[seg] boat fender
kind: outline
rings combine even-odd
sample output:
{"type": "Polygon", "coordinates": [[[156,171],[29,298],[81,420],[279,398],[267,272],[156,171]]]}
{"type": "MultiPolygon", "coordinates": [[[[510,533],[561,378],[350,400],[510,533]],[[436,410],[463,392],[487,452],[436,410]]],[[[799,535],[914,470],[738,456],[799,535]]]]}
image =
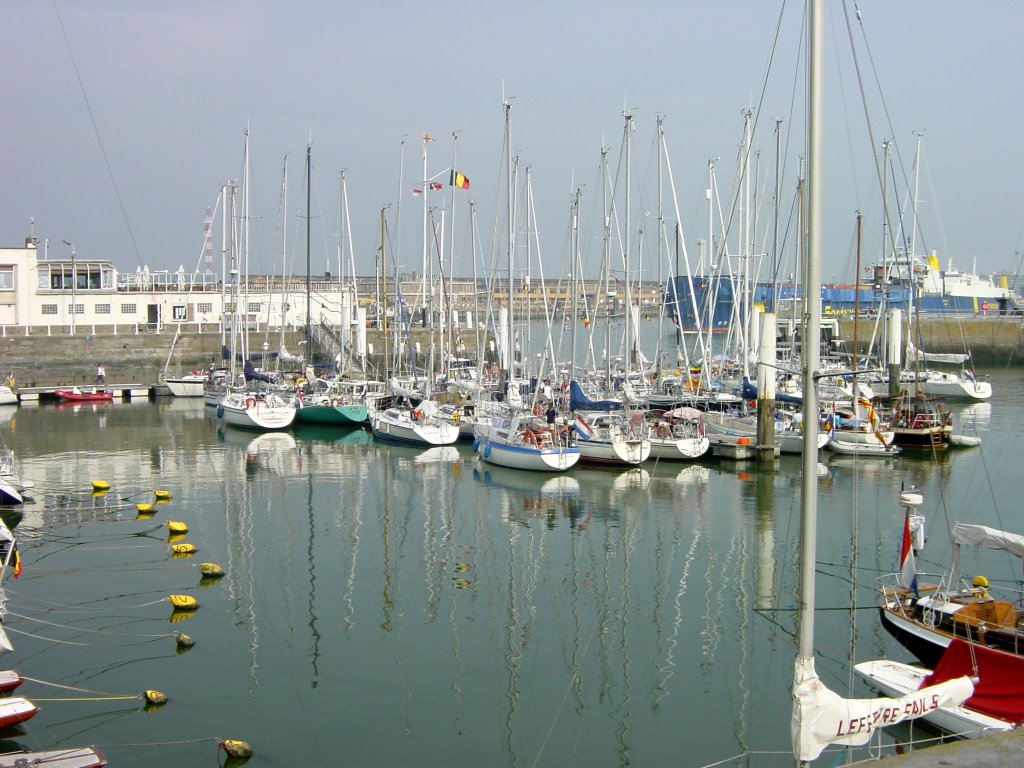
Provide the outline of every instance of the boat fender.
{"type": "Polygon", "coordinates": [[[171,492],[167,490],[158,489],[154,491],[154,495],[156,499],[163,500],[168,500],[172,498],[171,492]]]}
{"type": "Polygon", "coordinates": [[[179,521],[168,521],[166,523],[169,533],[175,535],[180,534],[184,534],[188,532],[188,527],[186,523],[179,521]]]}
{"type": "Polygon", "coordinates": [[[147,704],[156,705],[163,705],[168,701],[167,696],[162,692],[155,690],[146,690],[144,693],[144,698],[147,704]]]}
{"type": "Polygon", "coordinates": [[[110,489],[110,486],[108,482],[103,480],[91,480],[91,485],[94,490],[101,491],[106,491],[110,489]]]}
{"type": "Polygon", "coordinates": [[[177,594],[173,594],[167,597],[176,611],[192,611],[198,609],[198,602],[192,597],[188,595],[177,594]]]}
{"type": "Polygon", "coordinates": [[[474,439],[472,445],[472,449],[473,453],[477,453],[479,449],[479,439],[474,439]]]}
{"type": "Polygon", "coordinates": [[[218,418],[223,418],[224,414],[224,409],[222,404],[217,406],[217,414],[218,418]]]}
{"type": "Polygon", "coordinates": [[[136,508],[137,512],[144,513],[151,513],[154,509],[152,504],[148,503],[136,503],[136,508]]]}
{"type": "Polygon", "coordinates": [[[174,554],[182,555],[187,554],[194,554],[198,550],[193,544],[186,542],[181,542],[183,543],[172,544],[171,549],[174,554]]]}
{"type": "Polygon", "coordinates": [[[195,642],[192,637],[184,633],[177,633],[176,638],[176,645],[180,648],[190,648],[194,646],[195,642]]]}
{"type": "Polygon", "coordinates": [[[210,562],[199,563],[199,570],[203,577],[212,578],[219,578],[224,576],[225,574],[224,570],[218,564],[210,562]]]}
{"type": "Polygon", "coordinates": [[[486,459],[490,458],[491,452],[491,447],[489,443],[485,445],[483,454],[485,459],[486,459]]]}
{"type": "Polygon", "coordinates": [[[222,740],[218,746],[223,749],[230,758],[239,759],[247,759],[252,756],[253,752],[251,747],[247,742],[239,740],[222,740]]]}
{"type": "Polygon", "coordinates": [[[248,397],[245,401],[245,406],[248,410],[248,408],[252,408],[256,406],[256,399],[253,397],[248,397]]]}

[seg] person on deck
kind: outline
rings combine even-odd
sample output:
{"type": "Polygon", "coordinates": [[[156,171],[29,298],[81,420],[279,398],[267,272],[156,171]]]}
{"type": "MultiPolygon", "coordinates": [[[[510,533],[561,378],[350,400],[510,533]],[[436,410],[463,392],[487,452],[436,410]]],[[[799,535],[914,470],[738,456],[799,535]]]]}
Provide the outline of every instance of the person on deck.
{"type": "Polygon", "coordinates": [[[105,369],[102,363],[97,366],[96,373],[96,377],[95,381],[96,385],[105,385],[105,369]]]}

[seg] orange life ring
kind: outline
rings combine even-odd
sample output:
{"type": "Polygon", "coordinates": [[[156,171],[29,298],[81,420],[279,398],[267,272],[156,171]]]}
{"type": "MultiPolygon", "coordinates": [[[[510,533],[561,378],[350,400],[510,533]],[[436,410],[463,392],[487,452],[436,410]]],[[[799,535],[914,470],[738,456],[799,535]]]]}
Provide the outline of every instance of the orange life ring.
{"type": "Polygon", "coordinates": [[[668,430],[666,424],[659,424],[656,429],[656,434],[658,438],[664,438],[668,436],[668,430]]]}
{"type": "Polygon", "coordinates": [[[247,397],[245,401],[245,408],[251,408],[256,406],[257,402],[256,398],[252,397],[247,397]]]}
{"type": "Polygon", "coordinates": [[[537,444],[536,436],[532,430],[525,430],[523,434],[523,442],[531,444],[536,446],[537,444]]]}
{"type": "Polygon", "coordinates": [[[534,416],[538,416],[542,415],[543,411],[542,407],[539,403],[535,403],[532,408],[532,412],[534,416]]]}

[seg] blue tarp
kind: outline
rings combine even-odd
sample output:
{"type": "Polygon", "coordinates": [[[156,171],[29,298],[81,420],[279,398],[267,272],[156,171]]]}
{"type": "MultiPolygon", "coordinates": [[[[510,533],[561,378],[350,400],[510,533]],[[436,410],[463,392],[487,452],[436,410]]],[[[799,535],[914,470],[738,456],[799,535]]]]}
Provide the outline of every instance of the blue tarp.
{"type": "Polygon", "coordinates": [[[623,408],[621,401],[613,400],[603,400],[597,401],[591,400],[585,396],[578,383],[573,379],[569,384],[569,405],[570,411],[609,411],[620,410],[623,408]]]}

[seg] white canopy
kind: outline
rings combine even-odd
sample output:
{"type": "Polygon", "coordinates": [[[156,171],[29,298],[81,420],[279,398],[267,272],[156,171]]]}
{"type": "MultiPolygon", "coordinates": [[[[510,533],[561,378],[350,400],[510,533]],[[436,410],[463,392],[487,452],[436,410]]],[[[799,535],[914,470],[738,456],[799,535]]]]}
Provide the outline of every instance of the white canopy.
{"type": "Polygon", "coordinates": [[[952,537],[955,544],[979,545],[991,549],[1004,551],[1024,559],[1024,536],[1005,532],[985,526],[979,525],[957,523],[953,528],[952,537]]]}

